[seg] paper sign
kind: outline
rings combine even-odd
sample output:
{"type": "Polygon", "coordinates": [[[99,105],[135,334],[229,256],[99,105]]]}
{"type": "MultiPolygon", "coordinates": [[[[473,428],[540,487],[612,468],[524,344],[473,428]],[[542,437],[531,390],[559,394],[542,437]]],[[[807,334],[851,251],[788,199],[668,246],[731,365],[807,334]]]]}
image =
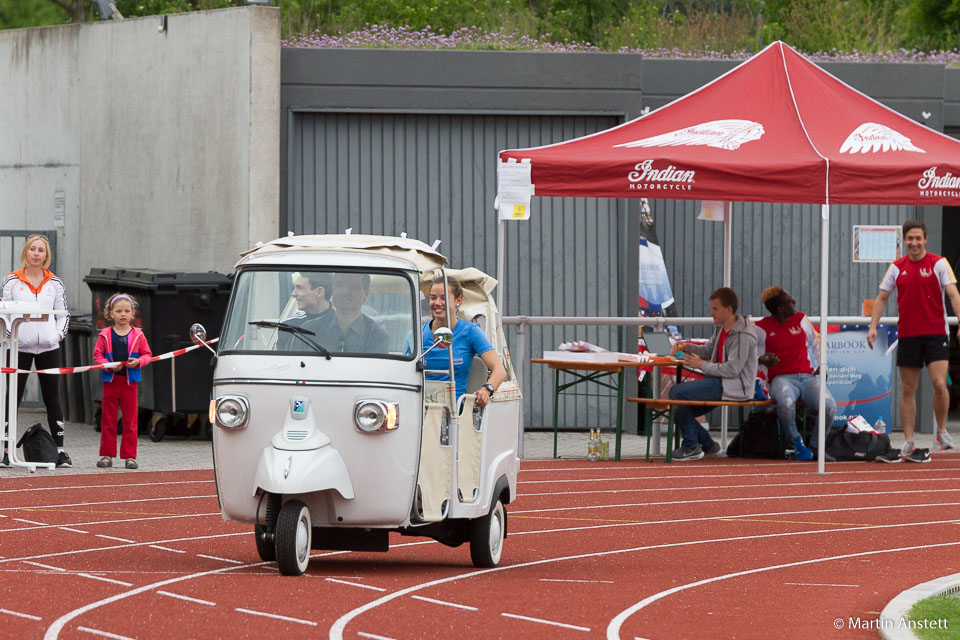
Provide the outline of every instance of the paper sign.
{"type": "Polygon", "coordinates": [[[506,162],[498,161],[498,193],[495,203],[500,220],[525,220],[529,218],[530,200],[535,191],[534,186],[531,182],[531,165],[528,159],[520,162],[511,159],[506,162]]]}
{"type": "Polygon", "coordinates": [[[54,227],[64,227],[65,221],[65,196],[64,192],[59,190],[55,192],[54,207],[54,227]]]}
{"type": "Polygon", "coordinates": [[[697,219],[702,220],[724,222],[726,217],[726,210],[729,203],[721,201],[702,201],[701,208],[697,219]]]}
{"type": "Polygon", "coordinates": [[[888,263],[902,257],[902,227],[898,225],[853,225],[853,262],[875,262],[888,263]]]}

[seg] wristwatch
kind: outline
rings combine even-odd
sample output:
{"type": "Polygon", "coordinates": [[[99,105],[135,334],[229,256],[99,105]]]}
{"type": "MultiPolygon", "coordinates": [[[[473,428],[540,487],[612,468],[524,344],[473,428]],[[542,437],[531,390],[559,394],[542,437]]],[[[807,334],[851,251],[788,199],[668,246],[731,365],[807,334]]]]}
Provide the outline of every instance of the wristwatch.
{"type": "Polygon", "coordinates": [[[484,388],[488,391],[490,396],[494,395],[495,389],[492,384],[488,383],[482,384],[482,388],[484,388]]]}

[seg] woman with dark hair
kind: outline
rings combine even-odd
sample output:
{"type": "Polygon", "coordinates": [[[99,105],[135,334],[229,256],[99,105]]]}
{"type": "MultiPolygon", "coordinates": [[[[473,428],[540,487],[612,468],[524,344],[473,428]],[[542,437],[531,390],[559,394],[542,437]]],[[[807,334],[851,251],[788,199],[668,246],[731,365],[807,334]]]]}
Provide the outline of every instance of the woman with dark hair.
{"type": "MultiPolygon", "coordinates": [[[[444,287],[443,276],[434,279],[431,285],[429,300],[429,307],[432,318],[422,326],[422,337],[424,348],[428,348],[434,343],[434,331],[441,327],[447,327],[453,331],[453,345],[440,346],[430,351],[424,358],[425,368],[429,370],[449,369],[448,349],[453,348],[454,375],[457,399],[465,393],[474,355],[479,356],[490,371],[489,377],[475,394],[477,407],[486,407],[499,385],[507,379],[506,371],[496,351],[477,324],[457,318],[457,310],[463,302],[463,293],[461,285],[455,278],[447,277],[454,312],[451,320],[447,320],[447,303],[444,287]]],[[[449,381],[449,374],[428,374],[425,378],[429,381],[449,381]]]]}
{"type": "MultiPolygon", "coordinates": [[[[0,284],[0,300],[28,302],[45,310],[67,310],[65,288],[61,280],[49,270],[52,257],[48,239],[42,235],[32,235],[27,238],[21,253],[22,268],[7,275],[0,284]]],[[[50,315],[47,321],[24,322],[20,327],[18,338],[19,344],[19,355],[17,368],[29,371],[34,364],[37,369],[57,368],[61,366],[60,343],[66,335],[69,327],[69,314],[50,315]]],[[[42,398],[46,409],[49,428],[59,451],[57,467],[72,467],[72,461],[64,449],[64,420],[59,398],[59,375],[40,375],[39,380],[42,398]]],[[[21,404],[28,375],[24,373],[18,376],[17,407],[21,404]]],[[[0,466],[10,467],[8,453],[5,447],[0,466]]]]}

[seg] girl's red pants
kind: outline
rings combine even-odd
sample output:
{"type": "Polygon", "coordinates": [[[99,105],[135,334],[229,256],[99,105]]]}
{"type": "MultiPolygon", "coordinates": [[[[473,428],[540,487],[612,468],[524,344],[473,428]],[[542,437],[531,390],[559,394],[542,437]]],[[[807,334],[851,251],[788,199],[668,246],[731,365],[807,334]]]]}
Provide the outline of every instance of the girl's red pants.
{"type": "Polygon", "coordinates": [[[136,458],[138,429],[137,419],[138,405],[137,383],[128,383],[127,378],[123,376],[114,376],[113,381],[103,383],[103,394],[102,403],[100,456],[116,457],[117,453],[117,416],[118,406],[122,413],[123,432],[121,436],[120,457],[124,459],[136,458]]]}

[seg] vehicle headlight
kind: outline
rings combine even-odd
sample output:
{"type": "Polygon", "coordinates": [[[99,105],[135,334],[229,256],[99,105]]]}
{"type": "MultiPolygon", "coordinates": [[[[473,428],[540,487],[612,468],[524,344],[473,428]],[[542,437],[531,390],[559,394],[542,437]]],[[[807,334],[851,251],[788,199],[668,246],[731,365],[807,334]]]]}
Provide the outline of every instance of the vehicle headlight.
{"type": "Polygon", "coordinates": [[[394,430],[399,427],[398,403],[386,402],[378,400],[361,400],[356,403],[354,413],[355,428],[359,431],[369,433],[394,430]]]}
{"type": "Polygon", "coordinates": [[[216,424],[223,428],[237,430],[245,428],[248,422],[249,406],[247,400],[242,396],[223,396],[216,399],[215,414],[216,424]]]}

